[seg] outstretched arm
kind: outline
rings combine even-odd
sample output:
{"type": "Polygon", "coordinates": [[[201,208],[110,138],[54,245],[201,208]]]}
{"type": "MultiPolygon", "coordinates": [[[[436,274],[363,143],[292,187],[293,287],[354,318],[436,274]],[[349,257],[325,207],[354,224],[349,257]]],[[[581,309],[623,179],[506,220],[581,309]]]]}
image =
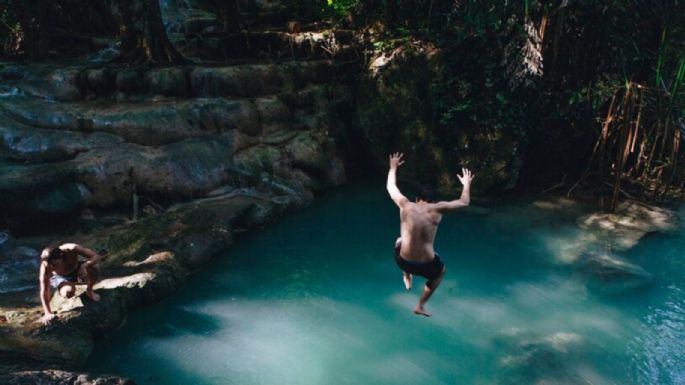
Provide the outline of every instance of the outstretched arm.
{"type": "Polygon", "coordinates": [[[388,175],[386,187],[389,194],[392,200],[401,208],[408,200],[400,191],[396,184],[396,172],[398,167],[404,163],[404,160],[402,160],[403,154],[399,153],[395,153],[389,156],[390,167],[388,175]]]}
{"type": "Polygon", "coordinates": [[[470,186],[474,176],[471,171],[465,168],[462,168],[462,176],[458,175],[457,176],[462,184],[463,188],[461,196],[459,199],[451,201],[445,201],[439,202],[434,205],[436,210],[443,212],[448,212],[457,210],[461,208],[467,207],[470,203],[470,186]]]}
{"type": "Polygon", "coordinates": [[[40,294],[41,302],[44,312],[43,318],[41,316],[40,322],[46,325],[51,323],[55,316],[50,308],[51,294],[49,283],[49,277],[47,267],[47,262],[41,260],[39,275],[40,294]]]}

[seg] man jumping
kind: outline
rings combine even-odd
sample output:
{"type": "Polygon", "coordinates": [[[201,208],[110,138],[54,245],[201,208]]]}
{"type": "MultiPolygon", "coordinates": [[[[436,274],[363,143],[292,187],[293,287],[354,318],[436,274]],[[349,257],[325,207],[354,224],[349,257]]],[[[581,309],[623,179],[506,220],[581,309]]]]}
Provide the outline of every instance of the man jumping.
{"type": "Polygon", "coordinates": [[[398,167],[404,163],[403,154],[396,153],[389,156],[390,168],[388,175],[386,187],[392,199],[400,209],[401,235],[395,242],[395,261],[403,273],[403,280],[407,290],[411,289],[413,275],[419,275],[427,279],[423,292],[414,311],[416,315],[432,316],[424,308],[425,304],[440,284],[445,272],[445,267],[439,256],[434,250],[433,245],[438,226],[444,213],[451,212],[468,206],[470,202],[470,186],[474,176],[468,169],[462,168],[462,176],[456,175],[464,187],[460,199],[451,201],[432,202],[432,198],[427,196],[421,196],[416,199],[416,203],[410,201],[401,193],[396,184],[396,172],[398,167]]]}

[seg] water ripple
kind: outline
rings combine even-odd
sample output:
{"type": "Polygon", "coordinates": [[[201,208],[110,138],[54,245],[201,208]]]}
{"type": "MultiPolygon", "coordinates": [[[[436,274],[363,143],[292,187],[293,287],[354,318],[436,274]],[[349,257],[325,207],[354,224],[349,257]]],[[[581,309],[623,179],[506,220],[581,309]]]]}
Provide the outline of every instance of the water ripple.
{"type": "Polygon", "coordinates": [[[630,343],[629,348],[633,363],[636,368],[639,383],[644,384],[674,385],[685,384],[685,354],[683,350],[683,341],[685,341],[685,302],[682,298],[683,294],[681,289],[674,286],[668,287],[672,292],[670,298],[677,298],[677,300],[670,300],[664,303],[663,307],[651,309],[652,313],[645,317],[645,323],[644,330],[630,343]]]}

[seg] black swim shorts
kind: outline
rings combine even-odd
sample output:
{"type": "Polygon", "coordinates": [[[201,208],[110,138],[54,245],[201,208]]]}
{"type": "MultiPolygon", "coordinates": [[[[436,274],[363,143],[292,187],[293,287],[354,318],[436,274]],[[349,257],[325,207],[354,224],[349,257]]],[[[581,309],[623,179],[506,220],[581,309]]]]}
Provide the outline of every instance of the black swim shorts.
{"type": "Polygon", "coordinates": [[[410,274],[421,276],[431,280],[438,277],[441,275],[444,268],[444,264],[437,253],[432,261],[428,262],[415,262],[406,260],[400,256],[398,248],[397,250],[396,248],[394,256],[396,263],[401,270],[410,274]]]}

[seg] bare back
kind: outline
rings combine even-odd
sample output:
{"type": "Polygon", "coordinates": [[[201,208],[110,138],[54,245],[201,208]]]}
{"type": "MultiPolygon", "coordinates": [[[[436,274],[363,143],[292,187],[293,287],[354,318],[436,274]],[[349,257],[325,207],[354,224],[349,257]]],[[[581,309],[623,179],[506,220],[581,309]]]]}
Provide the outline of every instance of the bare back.
{"type": "Polygon", "coordinates": [[[78,259],[79,254],[77,251],[70,249],[62,249],[63,255],[63,259],[57,263],[53,265],[45,262],[48,268],[48,272],[53,272],[58,275],[67,275],[74,272],[78,267],[79,260],[78,259]]]}
{"type": "Polygon", "coordinates": [[[432,204],[424,202],[412,203],[414,202],[407,202],[400,207],[401,231],[401,236],[402,240],[400,252],[401,257],[406,260],[420,262],[430,262],[435,256],[434,246],[433,246],[438,226],[442,218],[442,214],[434,208],[432,204]]]}

